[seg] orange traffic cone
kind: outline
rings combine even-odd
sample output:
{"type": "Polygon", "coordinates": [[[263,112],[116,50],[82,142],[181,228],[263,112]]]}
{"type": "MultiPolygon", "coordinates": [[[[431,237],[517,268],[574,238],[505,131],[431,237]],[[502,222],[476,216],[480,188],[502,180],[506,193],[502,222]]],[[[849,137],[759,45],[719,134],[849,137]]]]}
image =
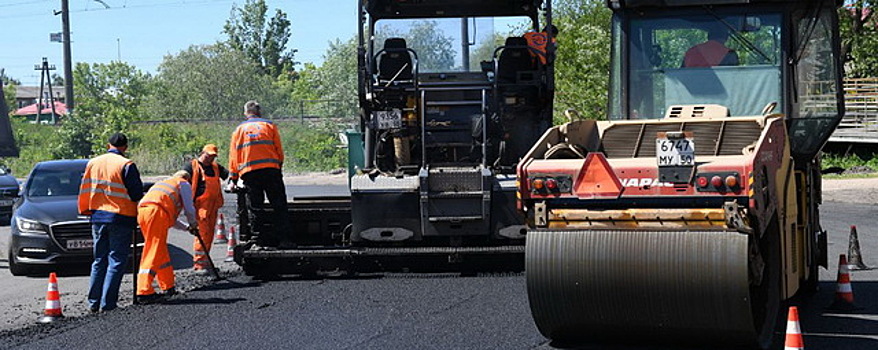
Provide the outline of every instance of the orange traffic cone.
{"type": "Polygon", "coordinates": [[[227,241],[226,233],[226,229],[224,221],[224,215],[220,212],[218,219],[217,225],[215,233],[214,243],[226,243],[227,241]]]}
{"type": "Polygon", "coordinates": [[[798,311],[796,306],[791,306],[789,309],[784,350],[804,350],[804,345],[800,328],[798,311]]]}
{"type": "Polygon", "coordinates": [[[848,263],[845,254],[841,254],[839,260],[837,280],[836,298],[830,308],[837,310],[853,310],[857,308],[854,304],[854,298],[850,281],[850,275],[848,263]]]}
{"type": "Polygon", "coordinates": [[[50,273],[45,306],[44,315],[38,319],[38,323],[49,323],[53,322],[58,318],[63,318],[62,310],[60,300],[60,295],[58,287],[56,273],[50,273]]]}
{"type": "Polygon", "coordinates": [[[234,249],[237,243],[236,240],[236,231],[234,226],[231,226],[230,229],[227,249],[227,253],[226,257],[224,261],[227,262],[234,262],[234,249]]]}

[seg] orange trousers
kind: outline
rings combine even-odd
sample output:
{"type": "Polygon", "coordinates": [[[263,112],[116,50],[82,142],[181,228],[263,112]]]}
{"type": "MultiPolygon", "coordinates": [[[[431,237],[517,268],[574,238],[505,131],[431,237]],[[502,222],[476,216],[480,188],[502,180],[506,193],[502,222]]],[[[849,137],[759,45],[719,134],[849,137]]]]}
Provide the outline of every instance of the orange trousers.
{"type": "Polygon", "coordinates": [[[175,286],[174,272],[171,263],[167,245],[168,230],[172,227],[175,221],[167,212],[157,205],[153,204],[148,204],[138,208],[137,220],[144,236],[145,242],[137,279],[137,295],[150,295],[156,293],[152,286],[153,278],[157,281],[159,288],[167,290],[175,286]]]}
{"type": "Polygon", "coordinates": [[[197,238],[194,238],[193,251],[193,267],[195,270],[208,269],[209,265],[207,261],[207,254],[209,254],[214,239],[216,222],[217,222],[218,210],[216,209],[205,208],[200,206],[196,202],[196,207],[199,235],[204,242],[206,247],[202,247],[197,238]]]}

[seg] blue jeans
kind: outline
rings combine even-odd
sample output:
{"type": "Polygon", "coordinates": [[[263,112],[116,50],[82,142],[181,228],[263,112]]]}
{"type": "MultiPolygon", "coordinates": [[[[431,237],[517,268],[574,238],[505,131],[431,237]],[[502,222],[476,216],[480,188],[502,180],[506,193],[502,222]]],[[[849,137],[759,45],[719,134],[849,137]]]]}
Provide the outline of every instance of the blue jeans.
{"type": "Polygon", "coordinates": [[[133,227],[127,225],[115,223],[92,223],[92,231],[94,243],[93,251],[94,255],[94,260],[91,271],[88,298],[89,307],[93,309],[99,308],[107,311],[117,308],[118,296],[122,277],[125,272],[130,250],[133,227]]]}

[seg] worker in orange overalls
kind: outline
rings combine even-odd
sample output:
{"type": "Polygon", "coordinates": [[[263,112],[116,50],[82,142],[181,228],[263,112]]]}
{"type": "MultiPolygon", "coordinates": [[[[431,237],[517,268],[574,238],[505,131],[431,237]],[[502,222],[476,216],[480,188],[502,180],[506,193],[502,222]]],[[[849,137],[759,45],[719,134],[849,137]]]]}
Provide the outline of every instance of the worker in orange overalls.
{"type": "Polygon", "coordinates": [[[524,34],[524,38],[527,40],[531,55],[535,57],[544,65],[547,63],[547,45],[549,41],[549,33],[551,30],[551,41],[553,45],[557,42],[555,39],[559,32],[557,28],[553,25],[545,27],[542,32],[528,32],[524,34]]]}
{"type": "Polygon", "coordinates": [[[260,233],[256,243],[250,249],[258,250],[262,249],[291,248],[296,246],[289,237],[290,231],[287,208],[287,199],[281,171],[284,157],[280,136],[276,126],[270,121],[261,117],[261,107],[257,101],[248,101],[244,106],[244,113],[247,119],[238,126],[232,135],[229,154],[229,169],[230,173],[228,190],[232,192],[236,189],[239,176],[247,190],[248,205],[252,207],[262,207],[266,196],[273,210],[273,230],[260,233]]]}
{"type": "Polygon", "coordinates": [[[167,247],[167,238],[168,230],[172,227],[187,230],[194,235],[198,234],[197,223],[189,180],[192,176],[187,172],[182,170],[177,172],[170,178],[154,184],[139,203],[137,219],[143,234],[145,241],[137,279],[136,302],[141,303],[155,302],[163,296],[155,293],[152,285],[153,279],[157,280],[159,288],[163,290],[165,295],[172,295],[176,293],[173,269],[167,247]],[[189,224],[176,220],[182,210],[189,224]]]}
{"type": "Polygon", "coordinates": [[[203,248],[198,238],[194,239],[193,268],[197,274],[204,274],[208,272],[207,254],[209,254],[214,238],[215,228],[217,221],[218,211],[223,204],[221,181],[228,178],[229,174],[227,169],[215,162],[218,152],[217,145],[209,144],[204,146],[198,158],[194,159],[183,168],[192,175],[191,181],[198,224],[198,230],[205,246],[203,248]]]}

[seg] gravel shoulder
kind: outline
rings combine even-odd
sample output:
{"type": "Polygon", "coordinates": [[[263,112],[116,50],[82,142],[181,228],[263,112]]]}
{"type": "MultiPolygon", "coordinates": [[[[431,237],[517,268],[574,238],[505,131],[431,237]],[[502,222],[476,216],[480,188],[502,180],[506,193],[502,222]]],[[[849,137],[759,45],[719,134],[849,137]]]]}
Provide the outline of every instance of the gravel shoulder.
{"type": "Polygon", "coordinates": [[[871,205],[878,203],[878,177],[873,178],[830,179],[823,179],[823,200],[825,201],[848,203],[868,204],[871,205]]]}

